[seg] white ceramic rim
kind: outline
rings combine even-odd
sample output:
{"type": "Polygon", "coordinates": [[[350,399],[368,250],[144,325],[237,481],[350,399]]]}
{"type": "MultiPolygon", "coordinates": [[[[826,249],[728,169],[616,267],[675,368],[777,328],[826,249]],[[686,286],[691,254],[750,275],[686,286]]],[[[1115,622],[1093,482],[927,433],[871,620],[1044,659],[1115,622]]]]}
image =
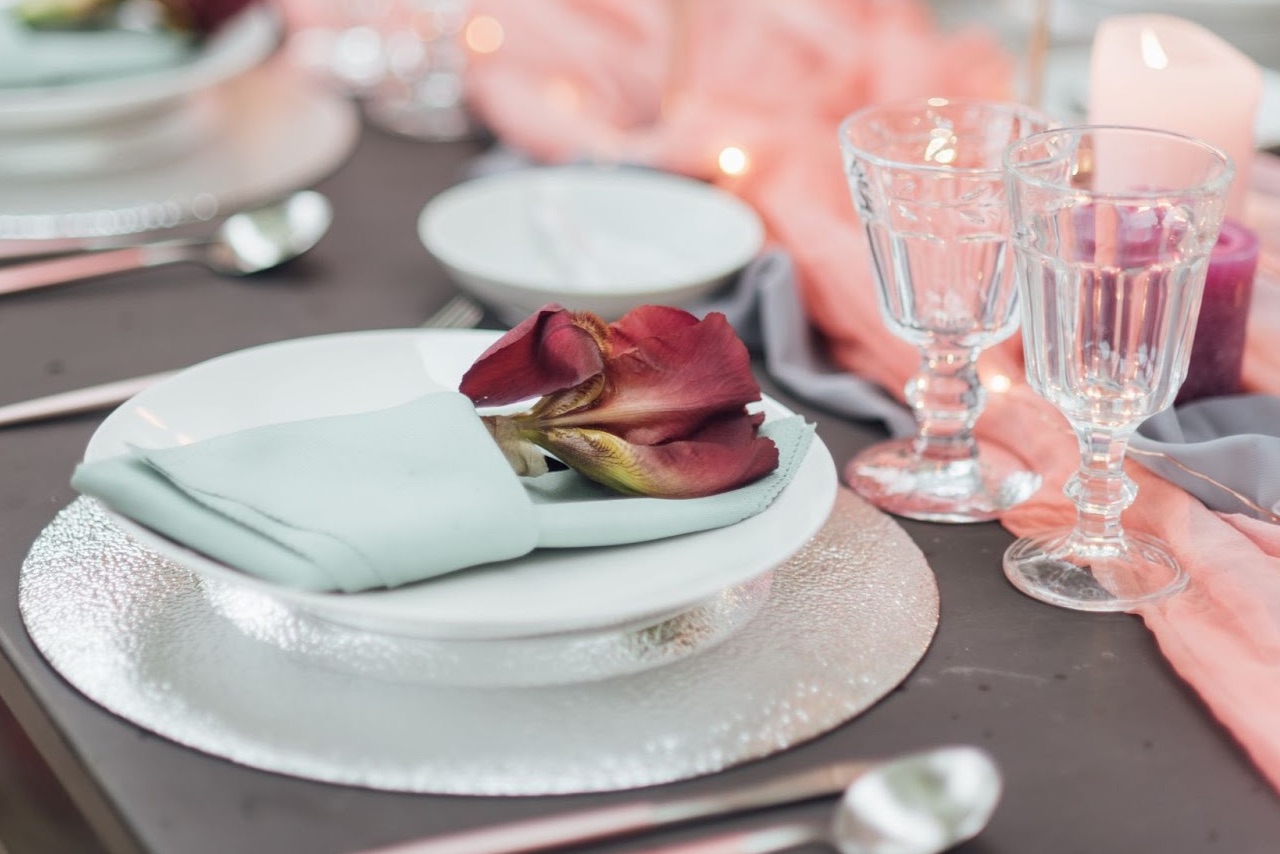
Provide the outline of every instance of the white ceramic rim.
{"type": "Polygon", "coordinates": [[[274,199],[327,177],[350,153],[358,139],[360,127],[357,109],[345,98],[324,89],[284,67],[270,63],[195,97],[196,107],[209,107],[218,119],[196,147],[175,157],[127,172],[97,172],[81,175],[73,182],[42,179],[7,183],[0,197],[0,240],[30,241],[102,237],[145,232],[207,220],[274,199]]]}
{"type": "Polygon", "coordinates": [[[518,304],[530,294],[559,296],[566,300],[595,297],[632,301],[661,300],[665,294],[705,283],[714,284],[742,269],[760,252],[764,242],[764,225],[752,206],[716,186],[680,176],[636,167],[557,166],[520,169],[482,177],[459,184],[438,194],[423,208],[418,221],[418,234],[425,248],[444,265],[465,275],[486,281],[494,291],[506,290],[518,304]],[[660,280],[621,280],[606,289],[586,287],[560,291],[551,283],[528,281],[495,268],[464,250],[459,250],[442,232],[463,207],[472,203],[478,195],[495,193],[516,198],[506,201],[515,205],[533,182],[558,182],[572,187],[590,183],[605,188],[624,205],[628,193],[661,189],[672,205],[692,200],[709,208],[741,232],[736,243],[715,244],[713,256],[683,274],[660,280]]]}

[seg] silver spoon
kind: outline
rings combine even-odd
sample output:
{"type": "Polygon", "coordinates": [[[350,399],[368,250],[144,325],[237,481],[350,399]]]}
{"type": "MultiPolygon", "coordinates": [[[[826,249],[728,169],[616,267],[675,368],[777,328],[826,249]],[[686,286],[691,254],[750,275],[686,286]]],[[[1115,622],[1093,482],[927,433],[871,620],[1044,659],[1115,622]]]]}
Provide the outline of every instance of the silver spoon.
{"type": "Polygon", "coordinates": [[[239,212],[227,218],[210,237],[201,239],[173,239],[0,267],[0,295],[132,270],[180,262],[200,263],[221,274],[247,275],[274,267],[308,251],[324,236],[332,222],[332,208],[327,198],[316,192],[307,190],[295,193],[279,201],[259,208],[239,212]]]}
{"type": "Polygon", "coordinates": [[[977,834],[985,825],[1000,796],[1000,775],[989,755],[973,747],[944,747],[899,758],[819,766],[784,777],[707,794],[672,799],[628,801],[614,805],[517,821],[363,850],[360,854],[524,854],[626,836],[692,822],[818,799],[843,791],[845,796],[829,835],[814,827],[785,825],[754,832],[716,837],[660,850],[652,854],[761,854],[815,841],[847,840],[846,854],[934,854],[977,834]]]}
{"type": "Polygon", "coordinates": [[[836,808],[829,828],[798,824],[779,825],[650,850],[649,854],[758,854],[781,851],[809,843],[826,843],[843,854],[937,854],[975,836],[986,826],[1000,798],[1002,786],[998,768],[987,753],[975,747],[955,746],[911,755],[873,767],[848,786],[836,808]]]}

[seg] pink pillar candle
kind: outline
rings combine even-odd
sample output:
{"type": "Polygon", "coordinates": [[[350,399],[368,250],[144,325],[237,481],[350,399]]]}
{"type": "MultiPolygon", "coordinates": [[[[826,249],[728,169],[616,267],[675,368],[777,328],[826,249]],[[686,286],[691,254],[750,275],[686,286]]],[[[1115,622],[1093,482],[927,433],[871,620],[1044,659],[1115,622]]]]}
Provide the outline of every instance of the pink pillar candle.
{"type": "Polygon", "coordinates": [[[1242,218],[1255,145],[1254,128],[1262,91],[1263,75],[1256,63],[1214,33],[1190,21],[1166,15],[1119,15],[1105,19],[1098,27],[1092,44],[1088,116],[1089,124],[1144,126],[1177,132],[1199,138],[1224,150],[1232,158],[1236,171],[1227,202],[1227,215],[1242,218]]]}
{"type": "Polygon", "coordinates": [[[1239,393],[1246,327],[1259,251],[1258,237],[1253,231],[1229,217],[1223,224],[1218,241],[1211,254],[1200,312],[1186,378],[1179,392],[1177,403],[1185,403],[1198,398],[1239,393]]]}

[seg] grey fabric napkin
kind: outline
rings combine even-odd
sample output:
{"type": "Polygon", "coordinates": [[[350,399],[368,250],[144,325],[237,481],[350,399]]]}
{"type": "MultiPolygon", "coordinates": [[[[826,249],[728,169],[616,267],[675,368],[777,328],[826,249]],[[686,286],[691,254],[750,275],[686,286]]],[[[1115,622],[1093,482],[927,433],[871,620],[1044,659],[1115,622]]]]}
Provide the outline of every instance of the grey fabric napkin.
{"type": "Polygon", "coordinates": [[[820,351],[795,289],[794,269],[789,255],[781,249],[770,249],[753,260],[737,278],[730,291],[718,300],[691,308],[693,312],[701,316],[713,311],[722,311],[751,350],[763,354],[767,371],[771,377],[798,397],[838,414],[860,420],[881,422],[894,436],[911,436],[917,431],[915,421],[908,409],[875,384],[834,366],[820,351]]]}
{"type": "Polygon", "coordinates": [[[1129,457],[1190,493],[1216,511],[1245,514],[1270,522],[1280,522],[1280,398],[1267,395],[1237,395],[1203,399],[1164,411],[1143,422],[1130,444],[1129,457]]]}

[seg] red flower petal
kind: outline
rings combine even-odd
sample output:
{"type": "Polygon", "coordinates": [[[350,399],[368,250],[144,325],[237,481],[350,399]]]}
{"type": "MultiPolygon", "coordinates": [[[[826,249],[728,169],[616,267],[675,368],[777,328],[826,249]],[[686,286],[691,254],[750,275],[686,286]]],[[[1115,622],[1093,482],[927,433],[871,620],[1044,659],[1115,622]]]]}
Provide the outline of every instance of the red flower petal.
{"type": "Polygon", "coordinates": [[[641,340],[657,336],[661,336],[698,323],[698,317],[682,309],[666,306],[643,305],[630,310],[620,319],[609,326],[609,343],[607,352],[611,356],[620,354],[633,347],[641,340]]]}
{"type": "Polygon", "coordinates": [[[655,445],[632,444],[609,432],[589,429],[553,429],[533,440],[584,476],[624,493],[669,498],[690,498],[716,494],[754,482],[777,467],[779,456],[777,447],[771,440],[756,434],[755,418],[743,414],[734,414],[712,420],[702,430],[687,439],[655,445]]]}
{"type": "Polygon", "coordinates": [[[541,397],[529,412],[496,418],[495,426],[522,466],[531,442],[586,476],[621,492],[674,498],[703,496],[733,489],[762,477],[777,467],[778,451],[774,443],[756,432],[764,416],[747,412],[745,405],[760,398],[759,386],[751,372],[748,352],[722,314],[713,314],[702,320],[680,309],[643,305],[610,326],[591,313],[572,313],[549,305],[511,331],[485,352],[463,379],[462,391],[478,404],[499,405],[537,396],[541,397]]]}
{"type": "Polygon", "coordinates": [[[659,335],[638,339],[632,348],[606,361],[604,369],[608,384],[592,406],[544,420],[545,427],[588,427],[613,432],[629,443],[654,444],[688,436],[712,418],[728,413],[741,413],[746,403],[760,399],[760,389],[751,371],[749,353],[723,315],[713,313],[703,320],[659,335]]]}
{"type": "Polygon", "coordinates": [[[499,406],[571,388],[602,371],[604,364],[603,346],[608,334],[603,321],[591,314],[571,312],[554,305],[547,305],[508,332],[484,352],[465,374],[459,390],[478,405],[499,406]]]}

